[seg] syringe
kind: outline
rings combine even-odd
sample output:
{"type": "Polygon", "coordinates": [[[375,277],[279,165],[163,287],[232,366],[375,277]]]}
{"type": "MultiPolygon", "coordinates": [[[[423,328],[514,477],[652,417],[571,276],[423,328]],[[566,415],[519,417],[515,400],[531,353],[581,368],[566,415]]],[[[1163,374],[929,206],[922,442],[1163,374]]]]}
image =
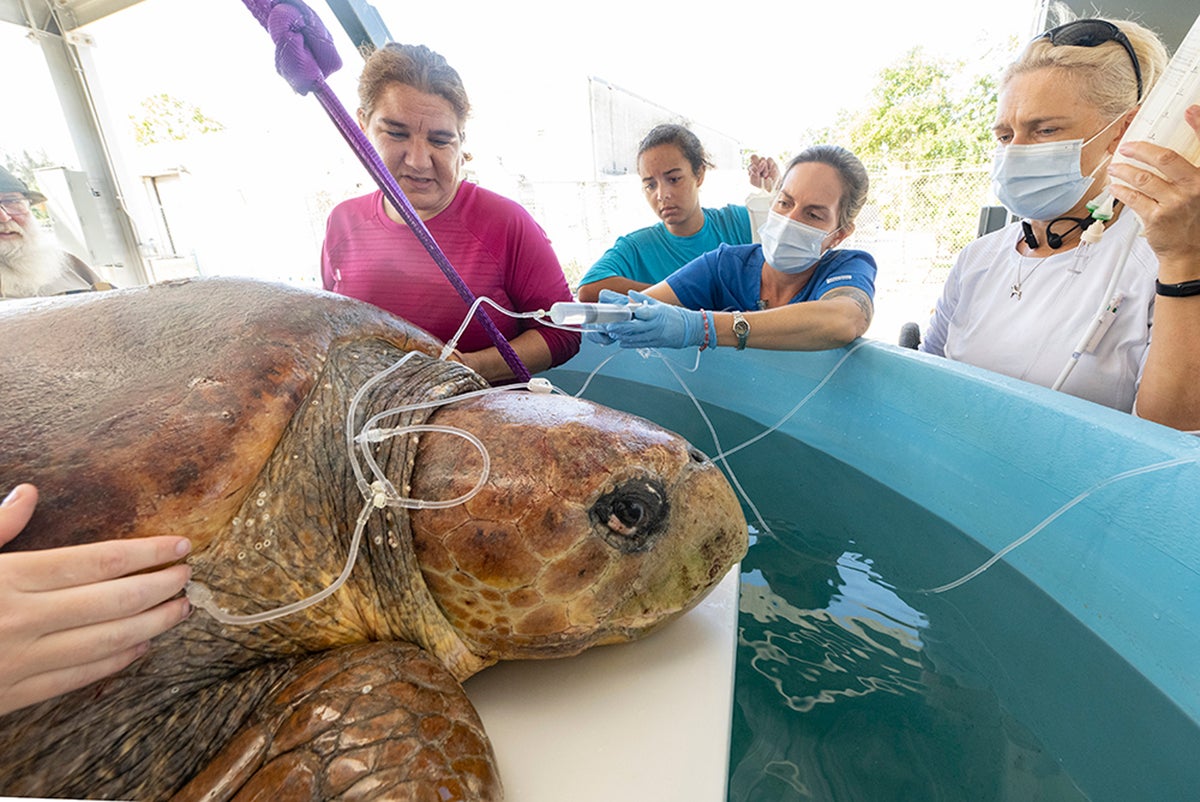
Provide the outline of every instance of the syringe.
{"type": "Polygon", "coordinates": [[[586,323],[601,324],[627,321],[633,319],[633,311],[637,304],[628,305],[604,303],[566,302],[556,302],[550,307],[550,320],[558,325],[581,325],[586,323]]]}
{"type": "MultiPolygon", "coordinates": [[[[1184,110],[1190,106],[1200,104],[1200,18],[1199,16],[1169,62],[1163,74],[1149,93],[1122,138],[1123,142],[1146,141],[1175,151],[1194,165],[1200,165],[1200,139],[1184,119],[1184,110]]],[[[1106,188],[1101,195],[1087,205],[1095,218],[1104,221],[1110,218],[1112,197],[1106,188]]],[[[1113,163],[1129,163],[1160,176],[1160,172],[1154,167],[1117,153],[1112,158],[1113,163]]]]}

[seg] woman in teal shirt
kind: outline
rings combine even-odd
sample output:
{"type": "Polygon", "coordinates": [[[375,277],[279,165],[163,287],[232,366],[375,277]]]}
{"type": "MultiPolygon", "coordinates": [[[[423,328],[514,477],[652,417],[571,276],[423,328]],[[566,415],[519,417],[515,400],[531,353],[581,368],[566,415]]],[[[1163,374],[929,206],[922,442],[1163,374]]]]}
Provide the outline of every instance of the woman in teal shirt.
{"type": "MultiPolygon", "coordinates": [[[[695,134],[681,124],[662,124],[652,129],[638,146],[637,166],[647,200],[661,222],[621,237],[584,275],[578,287],[578,298],[583,301],[597,301],[600,290],[607,289],[622,293],[645,288],[660,281],[684,264],[722,244],[748,244],[754,241],[754,227],[746,206],[731,204],[721,208],[701,208],[699,193],[706,171],[712,164],[695,134]]],[[[770,192],[779,169],[773,161],[754,156],[750,166],[751,183],[770,192]]]]}

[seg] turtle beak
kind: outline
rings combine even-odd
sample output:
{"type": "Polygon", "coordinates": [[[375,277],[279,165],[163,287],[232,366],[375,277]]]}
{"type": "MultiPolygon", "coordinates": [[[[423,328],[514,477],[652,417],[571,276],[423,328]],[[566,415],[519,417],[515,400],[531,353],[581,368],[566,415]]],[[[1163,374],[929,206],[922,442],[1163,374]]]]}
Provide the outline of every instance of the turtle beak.
{"type": "Polygon", "coordinates": [[[666,529],[670,511],[670,506],[664,486],[656,479],[638,478],[625,481],[598,499],[589,510],[589,517],[593,527],[607,543],[623,553],[633,553],[648,550],[658,535],[666,529]]]}

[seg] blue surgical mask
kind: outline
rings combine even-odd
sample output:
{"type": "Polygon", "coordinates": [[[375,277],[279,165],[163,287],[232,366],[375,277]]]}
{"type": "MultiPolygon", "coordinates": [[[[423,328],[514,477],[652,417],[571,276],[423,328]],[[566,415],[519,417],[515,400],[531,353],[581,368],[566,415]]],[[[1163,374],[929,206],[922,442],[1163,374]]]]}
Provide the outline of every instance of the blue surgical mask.
{"type": "Polygon", "coordinates": [[[1000,145],[995,152],[992,173],[993,193],[1012,213],[1029,220],[1049,221],[1066,214],[1079,202],[1092,184],[1095,175],[1108,160],[1108,155],[1085,177],[1081,171],[1081,149],[1103,134],[1117,122],[1125,117],[1123,113],[1088,140],[1079,139],[1023,145],[1019,144],[1000,145]]]}
{"type": "Polygon", "coordinates": [[[837,231],[827,232],[791,219],[772,210],[759,230],[765,261],[774,268],[782,272],[792,274],[802,273],[813,267],[822,257],[824,240],[837,231]]]}

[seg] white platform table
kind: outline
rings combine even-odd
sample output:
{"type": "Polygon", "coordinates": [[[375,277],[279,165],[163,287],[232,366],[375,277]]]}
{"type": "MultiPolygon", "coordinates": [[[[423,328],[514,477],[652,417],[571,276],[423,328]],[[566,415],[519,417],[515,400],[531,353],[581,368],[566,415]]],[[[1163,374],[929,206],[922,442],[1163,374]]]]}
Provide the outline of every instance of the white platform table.
{"type": "Polygon", "coordinates": [[[557,660],[504,663],[489,668],[465,682],[466,691],[477,709],[493,743],[507,799],[513,802],[610,802],[614,800],[651,799],[661,802],[723,802],[726,790],[738,608],[739,565],[735,567],[700,605],[660,630],[635,643],[596,648],[575,657],[557,660]]]}

